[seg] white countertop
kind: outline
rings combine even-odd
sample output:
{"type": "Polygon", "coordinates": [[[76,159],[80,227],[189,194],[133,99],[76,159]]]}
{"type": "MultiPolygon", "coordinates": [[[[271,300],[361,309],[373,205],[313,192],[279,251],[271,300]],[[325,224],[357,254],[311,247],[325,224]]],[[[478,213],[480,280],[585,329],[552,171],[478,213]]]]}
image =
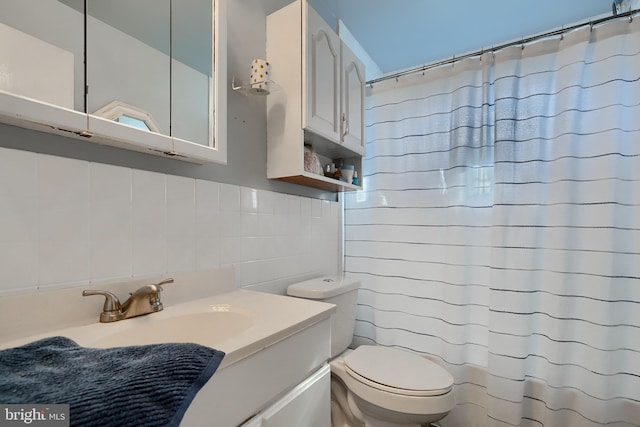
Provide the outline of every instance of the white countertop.
{"type": "Polygon", "coordinates": [[[111,323],[99,323],[96,316],[96,322],[88,325],[65,328],[0,343],[0,349],[19,346],[43,338],[53,336],[67,336],[83,346],[101,348],[128,345],[137,345],[167,342],[194,342],[226,352],[220,369],[233,364],[330,316],[336,310],[334,305],[308,300],[240,289],[165,307],[163,311],[143,316],[111,323]]]}

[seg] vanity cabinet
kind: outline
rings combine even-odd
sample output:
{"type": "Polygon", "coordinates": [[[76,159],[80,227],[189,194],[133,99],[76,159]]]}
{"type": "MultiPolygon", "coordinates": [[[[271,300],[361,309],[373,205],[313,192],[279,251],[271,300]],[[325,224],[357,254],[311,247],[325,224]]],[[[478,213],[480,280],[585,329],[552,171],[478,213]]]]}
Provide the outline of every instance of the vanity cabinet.
{"type": "Polygon", "coordinates": [[[268,145],[267,156],[267,174],[269,179],[279,179],[332,191],[357,190],[360,186],[326,177],[314,170],[305,169],[305,145],[311,146],[314,154],[322,165],[333,163],[337,166],[341,164],[353,164],[360,178],[364,150],[364,102],[365,80],[364,65],[306,0],[297,0],[267,17],[267,57],[271,67],[272,91],[267,100],[268,145]]]}
{"type": "Polygon", "coordinates": [[[325,364],[322,368],[301,383],[271,406],[241,426],[244,427],[279,427],[300,426],[331,427],[330,406],[330,389],[331,383],[329,365],[325,364]]]}

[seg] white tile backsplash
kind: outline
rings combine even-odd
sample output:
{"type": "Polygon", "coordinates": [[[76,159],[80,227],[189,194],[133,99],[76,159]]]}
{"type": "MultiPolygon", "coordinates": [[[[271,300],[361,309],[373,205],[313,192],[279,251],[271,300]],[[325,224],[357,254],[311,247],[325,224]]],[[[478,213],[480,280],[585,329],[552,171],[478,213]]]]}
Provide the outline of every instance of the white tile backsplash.
{"type": "Polygon", "coordinates": [[[264,190],[260,190],[258,193],[258,209],[261,214],[271,214],[275,213],[276,203],[276,193],[264,190]]]}
{"type": "Polygon", "coordinates": [[[91,279],[110,279],[131,277],[132,273],[132,173],[131,169],[96,163],[90,163],[90,210],[91,214],[89,218],[90,242],[90,271],[91,279]]]}
{"type": "Polygon", "coordinates": [[[235,266],[238,286],[251,286],[322,274],[338,274],[341,207],[338,203],[207,181],[10,149],[0,148],[0,270],[4,274],[0,286],[0,295],[35,291],[40,288],[66,287],[73,284],[205,270],[227,266],[235,266]]]}
{"type": "Polygon", "coordinates": [[[0,283],[0,292],[25,287],[34,286],[38,279],[38,189],[37,154],[0,148],[0,269],[4,278],[0,283]]]}
{"type": "Polygon", "coordinates": [[[142,276],[156,274],[167,271],[167,230],[166,175],[147,171],[133,170],[133,229],[132,234],[133,254],[133,276],[142,276]]]}
{"type": "Polygon", "coordinates": [[[38,281],[38,248],[36,240],[17,240],[9,242],[4,241],[0,242],[0,270],[3,274],[3,278],[0,282],[0,294],[4,292],[11,292],[22,289],[34,289],[38,281]]]}
{"type": "Polygon", "coordinates": [[[196,259],[196,270],[204,270],[213,265],[215,266],[220,265],[220,223],[219,198],[220,184],[210,181],[196,180],[196,239],[195,243],[196,259]]]}
{"type": "Polygon", "coordinates": [[[89,281],[89,181],[89,163],[65,158],[46,155],[38,155],[38,185],[39,251],[39,285],[89,281]]]}
{"type": "Polygon", "coordinates": [[[240,208],[242,212],[248,213],[253,212],[258,213],[258,190],[250,188],[242,187],[240,190],[240,208]]]}
{"type": "Polygon", "coordinates": [[[240,187],[233,185],[221,183],[220,185],[219,196],[220,210],[226,212],[238,212],[241,210],[240,195],[240,187]]]}
{"type": "Polygon", "coordinates": [[[195,237],[196,227],[195,179],[173,176],[167,176],[167,269],[171,271],[194,271],[196,267],[196,242],[195,237]]]}
{"type": "Polygon", "coordinates": [[[33,153],[0,148],[0,231],[0,240],[4,242],[26,240],[33,240],[37,238],[38,205],[37,190],[38,192],[37,155],[33,153]]]}

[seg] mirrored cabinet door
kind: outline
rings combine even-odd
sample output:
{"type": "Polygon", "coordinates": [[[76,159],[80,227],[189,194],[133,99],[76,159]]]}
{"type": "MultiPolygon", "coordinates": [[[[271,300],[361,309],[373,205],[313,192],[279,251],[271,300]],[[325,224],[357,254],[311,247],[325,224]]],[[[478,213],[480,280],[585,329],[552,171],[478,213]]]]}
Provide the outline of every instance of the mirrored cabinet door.
{"type": "Polygon", "coordinates": [[[206,146],[212,146],[214,126],[213,119],[214,92],[213,55],[214,5],[211,0],[172,0],[171,20],[172,18],[171,33],[172,52],[171,75],[171,136],[206,146]]]}
{"type": "Polygon", "coordinates": [[[218,107],[226,105],[226,0],[0,0],[0,122],[85,139],[89,141],[201,163],[208,162],[226,163],[226,109],[218,107]]]}
{"type": "MultiPolygon", "coordinates": [[[[0,5],[0,93],[15,95],[16,108],[21,107],[29,100],[44,103],[43,107],[53,106],[84,113],[84,24],[82,0],[75,2],[80,4],[80,10],[64,2],[56,0],[1,0],[0,5]]],[[[11,97],[5,97],[3,104],[6,104],[11,97]]]]}
{"type": "Polygon", "coordinates": [[[171,17],[170,0],[87,0],[86,54],[87,58],[87,112],[91,115],[100,117],[129,126],[165,135],[171,135],[170,95],[171,75],[171,17]]]}

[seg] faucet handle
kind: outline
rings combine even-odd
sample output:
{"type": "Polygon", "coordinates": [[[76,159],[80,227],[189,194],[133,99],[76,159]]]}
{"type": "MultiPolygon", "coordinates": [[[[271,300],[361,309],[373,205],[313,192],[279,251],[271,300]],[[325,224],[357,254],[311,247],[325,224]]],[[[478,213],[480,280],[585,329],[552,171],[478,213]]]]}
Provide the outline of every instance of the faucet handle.
{"type": "Polygon", "coordinates": [[[120,302],[116,295],[108,291],[98,290],[83,290],[82,295],[87,296],[100,295],[105,297],[105,301],[103,307],[103,311],[100,316],[100,322],[107,322],[115,320],[119,320],[123,315],[122,311],[122,307],[120,302]]]}
{"type": "Polygon", "coordinates": [[[163,290],[162,285],[175,282],[173,278],[167,278],[157,283],[145,285],[136,291],[136,293],[142,292],[147,294],[150,307],[152,307],[154,311],[162,311],[163,307],[160,294],[163,290]]]}
{"type": "Polygon", "coordinates": [[[83,290],[82,295],[85,296],[101,295],[105,297],[105,303],[104,301],[103,312],[121,311],[121,305],[119,300],[116,295],[108,291],[96,290],[83,290]]]}
{"type": "Polygon", "coordinates": [[[163,285],[175,282],[173,278],[167,278],[155,284],[154,285],[159,289],[157,290],[161,291],[163,290],[162,285],[163,285]]]}

